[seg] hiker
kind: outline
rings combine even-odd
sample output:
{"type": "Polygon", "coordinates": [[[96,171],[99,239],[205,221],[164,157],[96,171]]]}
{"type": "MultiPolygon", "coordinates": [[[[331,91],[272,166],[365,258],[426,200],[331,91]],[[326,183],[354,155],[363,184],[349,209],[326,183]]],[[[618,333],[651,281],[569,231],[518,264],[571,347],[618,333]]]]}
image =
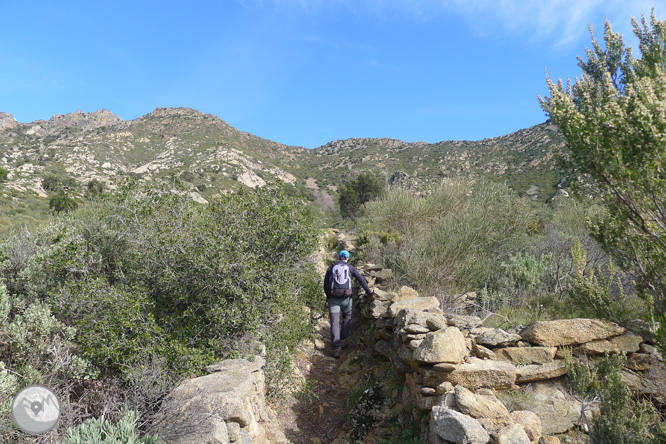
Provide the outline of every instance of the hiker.
{"type": "Polygon", "coordinates": [[[358,271],[355,267],[349,264],[350,255],[348,251],[342,250],[338,256],[338,261],[332,264],[327,270],[324,279],[324,290],[326,295],[329,308],[331,336],[333,352],[333,357],[337,359],[341,356],[341,350],[348,345],[345,340],[349,337],[351,324],[352,308],[352,277],[356,278],[365,291],[367,295],[372,295],[373,291],[369,288],[366,280],[358,271]],[[340,315],[342,312],[342,328],[340,328],[340,315]]]}

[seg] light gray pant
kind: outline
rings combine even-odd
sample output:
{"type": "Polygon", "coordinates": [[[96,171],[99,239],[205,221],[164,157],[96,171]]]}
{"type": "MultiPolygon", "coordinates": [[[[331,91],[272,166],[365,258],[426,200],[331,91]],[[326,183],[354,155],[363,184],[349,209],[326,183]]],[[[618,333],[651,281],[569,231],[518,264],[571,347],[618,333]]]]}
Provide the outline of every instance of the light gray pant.
{"type": "Polygon", "coordinates": [[[330,298],[328,299],[331,330],[332,349],[337,349],[341,348],[340,341],[349,337],[351,324],[352,308],[352,297],[347,298],[330,298]],[[342,314],[342,326],[340,324],[341,312],[342,314]]]}

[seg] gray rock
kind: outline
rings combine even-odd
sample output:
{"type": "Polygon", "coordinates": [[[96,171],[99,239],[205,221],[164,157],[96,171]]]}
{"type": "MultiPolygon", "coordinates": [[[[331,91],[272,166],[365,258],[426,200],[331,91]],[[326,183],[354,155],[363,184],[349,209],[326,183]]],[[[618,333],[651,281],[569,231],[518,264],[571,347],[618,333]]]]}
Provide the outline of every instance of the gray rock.
{"type": "Polygon", "coordinates": [[[526,432],[522,426],[518,424],[514,424],[504,428],[500,430],[497,436],[496,441],[497,444],[532,444],[526,432]]]}

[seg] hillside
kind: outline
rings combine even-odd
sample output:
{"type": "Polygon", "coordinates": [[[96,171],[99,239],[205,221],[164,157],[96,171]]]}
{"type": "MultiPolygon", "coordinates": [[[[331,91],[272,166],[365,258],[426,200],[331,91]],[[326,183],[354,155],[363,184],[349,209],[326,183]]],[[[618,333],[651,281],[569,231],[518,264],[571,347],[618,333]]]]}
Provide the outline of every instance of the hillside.
{"type": "Polygon", "coordinates": [[[453,176],[489,177],[506,182],[518,192],[540,200],[548,200],[562,176],[553,159],[552,146],[560,142],[554,126],[545,123],[504,136],[478,141],[446,141],[430,144],[423,142],[408,143],[390,139],[351,139],[334,141],[313,150],[284,145],[237,130],[216,116],[185,108],[160,108],[135,120],[125,121],[106,110],[89,113],[77,112],[28,123],[19,123],[9,114],[0,112],[0,165],[8,174],[0,195],[0,232],[21,223],[34,224],[48,216],[48,192],[42,185],[42,180],[49,175],[69,184],[67,193],[77,199],[84,198],[87,184],[94,179],[103,183],[107,189],[113,189],[122,176],[132,176],[141,181],[180,181],[190,188],[193,199],[203,201],[224,190],[233,190],[243,186],[255,187],[275,178],[295,186],[299,192],[308,195],[318,188],[334,194],[336,186],[358,171],[368,170],[389,180],[398,171],[407,183],[425,184],[453,176]]]}

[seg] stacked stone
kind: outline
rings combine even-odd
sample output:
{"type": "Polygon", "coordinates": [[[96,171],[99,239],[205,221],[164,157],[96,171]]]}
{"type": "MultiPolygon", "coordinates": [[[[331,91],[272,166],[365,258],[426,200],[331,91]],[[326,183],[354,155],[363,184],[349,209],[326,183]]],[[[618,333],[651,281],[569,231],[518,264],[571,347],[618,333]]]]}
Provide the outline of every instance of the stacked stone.
{"type": "Polygon", "coordinates": [[[560,441],[552,435],[564,433],[575,427],[581,427],[581,404],[568,394],[561,377],[567,373],[562,348],[571,347],[574,356],[585,360],[608,353],[625,353],[629,357],[622,378],[635,392],[652,397],[662,404],[666,401],[666,371],[658,351],[643,342],[642,337],[628,332],[619,325],[601,320],[579,319],[537,322],[522,331],[508,332],[498,328],[485,328],[480,318],[442,312],[438,298],[419,296],[416,290],[408,287],[392,290],[393,274],[390,270],[369,264],[360,268],[376,291],[364,304],[364,313],[375,322],[375,351],[393,364],[397,371],[406,378],[402,404],[415,406],[429,413],[429,428],[423,442],[442,443],[495,443],[499,444],[540,443],[553,444],[560,441]],[[510,402],[513,412],[505,406],[510,402]]]}

